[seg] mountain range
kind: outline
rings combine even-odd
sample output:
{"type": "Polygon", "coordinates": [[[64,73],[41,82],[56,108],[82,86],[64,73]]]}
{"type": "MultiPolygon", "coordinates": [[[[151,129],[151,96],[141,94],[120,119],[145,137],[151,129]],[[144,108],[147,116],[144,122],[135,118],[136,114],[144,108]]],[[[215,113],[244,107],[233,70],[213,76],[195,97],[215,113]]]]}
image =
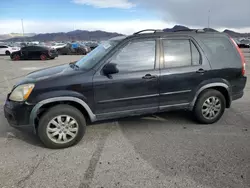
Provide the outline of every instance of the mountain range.
{"type": "MultiPolygon", "coordinates": [[[[16,34],[4,35],[0,35],[0,40],[7,42],[12,42],[31,41],[62,41],[93,40],[105,40],[113,37],[120,36],[123,34],[107,32],[98,30],[97,31],[77,30],[74,31],[66,32],[51,33],[39,34],[29,33],[24,36],[16,34]]],[[[228,34],[232,37],[239,38],[244,37],[250,37],[250,33],[240,33],[230,30],[225,29],[223,32],[228,34]]],[[[171,32],[185,30],[194,30],[185,26],[179,25],[177,25],[172,28],[167,28],[163,30],[166,32],[171,32]]],[[[217,30],[210,28],[204,28],[203,30],[211,32],[218,32],[217,30]]]]}
{"type": "MultiPolygon", "coordinates": [[[[123,34],[107,32],[98,30],[96,31],[79,30],[75,30],[75,31],[66,32],[50,33],[41,34],[37,34],[33,36],[27,37],[28,36],[22,37],[18,37],[10,38],[2,41],[8,42],[12,42],[31,41],[68,41],[87,40],[105,40],[113,37],[120,36],[123,34]]],[[[1,41],[1,37],[0,39],[1,41]]]]}

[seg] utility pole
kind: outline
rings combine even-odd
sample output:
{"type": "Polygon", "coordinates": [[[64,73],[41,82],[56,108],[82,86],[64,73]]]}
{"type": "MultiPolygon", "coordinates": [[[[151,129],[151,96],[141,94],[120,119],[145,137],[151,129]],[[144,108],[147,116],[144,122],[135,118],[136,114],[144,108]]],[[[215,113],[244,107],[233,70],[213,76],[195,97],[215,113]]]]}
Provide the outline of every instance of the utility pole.
{"type": "Polygon", "coordinates": [[[208,28],[210,28],[210,13],[211,11],[209,9],[208,14],[208,28]]]}
{"type": "Polygon", "coordinates": [[[21,19],[22,29],[22,34],[24,38],[24,28],[23,23],[23,19],[21,19]]]}

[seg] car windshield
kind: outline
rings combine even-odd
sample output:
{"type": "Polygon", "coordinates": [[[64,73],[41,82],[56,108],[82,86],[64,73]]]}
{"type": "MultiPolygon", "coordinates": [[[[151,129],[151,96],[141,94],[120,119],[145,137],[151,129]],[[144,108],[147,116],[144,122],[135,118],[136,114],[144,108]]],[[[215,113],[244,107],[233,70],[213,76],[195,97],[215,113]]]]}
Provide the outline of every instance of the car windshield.
{"type": "Polygon", "coordinates": [[[101,43],[101,44],[87,55],[85,56],[77,62],[76,61],[76,65],[80,67],[82,69],[84,69],[88,70],[92,68],[108,53],[118,42],[119,41],[108,41],[101,43]]]}

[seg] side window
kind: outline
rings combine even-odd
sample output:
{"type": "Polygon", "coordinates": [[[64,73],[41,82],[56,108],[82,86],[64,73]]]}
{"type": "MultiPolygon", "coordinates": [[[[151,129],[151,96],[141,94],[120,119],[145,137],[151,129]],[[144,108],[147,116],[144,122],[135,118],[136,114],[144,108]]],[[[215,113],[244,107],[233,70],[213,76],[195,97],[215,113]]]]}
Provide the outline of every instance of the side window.
{"type": "Polygon", "coordinates": [[[169,40],[163,40],[164,56],[164,67],[167,68],[182,67],[195,65],[199,65],[200,63],[200,54],[195,45],[190,40],[186,39],[171,39],[169,40]]]}
{"type": "Polygon", "coordinates": [[[0,46],[0,48],[9,48],[6,46],[0,46]]]}
{"type": "Polygon", "coordinates": [[[154,69],[155,63],[155,58],[156,44],[155,40],[147,40],[145,41],[138,41],[130,42],[123,48],[112,58],[111,63],[113,63],[117,64],[117,68],[119,69],[119,72],[129,72],[145,70],[150,70],[154,69]]]}
{"type": "Polygon", "coordinates": [[[192,65],[197,65],[201,64],[201,59],[200,54],[197,48],[192,41],[191,43],[190,41],[191,45],[191,49],[192,61],[192,65]]]}
{"type": "Polygon", "coordinates": [[[235,66],[236,61],[237,62],[241,62],[240,57],[239,57],[236,49],[233,44],[232,45],[230,41],[228,38],[224,37],[206,37],[208,38],[203,38],[199,39],[204,43],[204,45],[208,48],[206,49],[210,55],[210,60],[214,68],[222,68],[226,66],[235,66]]]}

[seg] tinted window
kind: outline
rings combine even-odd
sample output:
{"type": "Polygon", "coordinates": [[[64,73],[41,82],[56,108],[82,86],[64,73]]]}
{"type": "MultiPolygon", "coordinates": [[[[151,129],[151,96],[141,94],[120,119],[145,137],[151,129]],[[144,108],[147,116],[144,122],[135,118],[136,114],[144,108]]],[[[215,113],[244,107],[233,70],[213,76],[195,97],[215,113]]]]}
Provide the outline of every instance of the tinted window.
{"type": "Polygon", "coordinates": [[[191,49],[192,61],[192,65],[199,65],[201,63],[201,59],[200,54],[198,50],[194,44],[195,43],[191,42],[191,49]]]}
{"type": "Polygon", "coordinates": [[[120,72],[129,72],[134,71],[147,70],[154,69],[155,59],[155,40],[149,40],[145,41],[134,41],[129,43],[123,48],[113,57],[111,62],[117,64],[117,68],[118,68],[120,72]]]}
{"type": "Polygon", "coordinates": [[[30,50],[34,47],[31,46],[27,46],[29,47],[24,47],[23,46],[22,51],[32,51],[30,50]]]}
{"type": "Polygon", "coordinates": [[[187,66],[191,66],[191,52],[189,40],[164,40],[163,42],[164,52],[164,56],[165,64],[164,62],[165,67],[178,67],[187,66]]]}
{"type": "Polygon", "coordinates": [[[196,65],[198,65],[201,63],[201,59],[200,54],[197,48],[194,44],[194,43],[189,40],[185,39],[173,39],[169,40],[165,40],[163,41],[164,55],[164,68],[180,67],[196,65]]]}
{"type": "Polygon", "coordinates": [[[209,58],[212,63],[212,66],[217,68],[221,68],[224,67],[223,65],[227,64],[227,66],[233,65],[238,62],[241,63],[240,58],[237,53],[237,51],[235,47],[233,45],[228,38],[224,37],[208,37],[206,38],[201,38],[200,40],[204,43],[207,48],[209,54],[209,58]]]}
{"type": "Polygon", "coordinates": [[[0,46],[0,48],[9,48],[6,46],[0,46]]]}

